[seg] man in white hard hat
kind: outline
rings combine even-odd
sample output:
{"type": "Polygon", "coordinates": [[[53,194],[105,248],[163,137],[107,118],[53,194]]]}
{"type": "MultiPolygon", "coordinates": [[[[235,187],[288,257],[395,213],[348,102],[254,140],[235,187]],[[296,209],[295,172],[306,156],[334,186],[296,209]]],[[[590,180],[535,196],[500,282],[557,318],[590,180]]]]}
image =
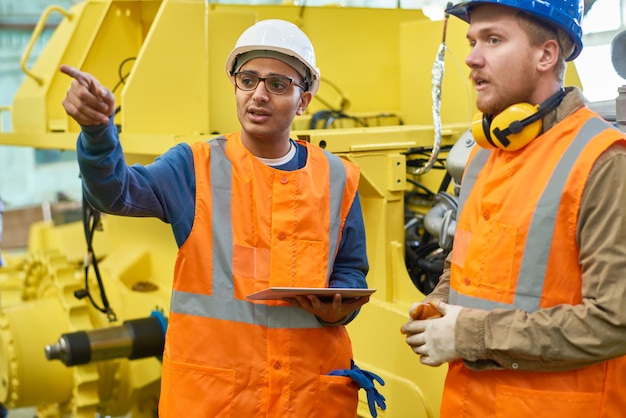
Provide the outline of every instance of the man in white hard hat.
{"type": "Polygon", "coordinates": [[[293,24],[280,20],[265,20],[253,25],[242,34],[227,61],[226,69],[234,88],[241,131],[226,134],[210,141],[176,145],[148,166],[126,166],[113,117],[115,106],[113,94],[90,75],[63,65],[60,70],[74,79],[63,103],[67,112],[83,127],[76,146],[85,192],[90,203],[102,212],[130,216],[153,216],[170,223],[179,246],[164,355],[159,416],[163,418],[232,416],[237,417],[355,417],[359,387],[363,387],[382,408],[385,400],[374,389],[373,380],[378,378],[354,366],[350,339],[345,328],[369,297],[343,299],[341,293],[333,293],[328,301],[309,294],[285,300],[250,300],[247,296],[268,287],[339,288],[366,288],[367,261],[363,221],[358,193],[359,167],[310,144],[289,138],[293,118],[303,113],[319,87],[320,74],[315,65],[315,52],[307,36],[293,24]]]}
{"type": "MultiPolygon", "coordinates": [[[[431,302],[439,313],[430,319],[416,316],[402,327],[407,343],[425,365],[434,366],[449,363],[440,416],[444,418],[476,418],[495,417],[518,418],[586,417],[609,418],[624,416],[626,375],[626,279],[626,185],[626,140],[624,134],[587,107],[580,89],[563,85],[566,61],[575,59],[582,50],[583,0],[465,0],[449,7],[447,12],[470,23],[466,35],[471,48],[466,60],[476,92],[479,112],[471,131],[477,143],[463,174],[453,251],[438,285],[424,302],[431,302]]],[[[425,311],[424,305],[415,304],[415,311],[425,311]]]]}

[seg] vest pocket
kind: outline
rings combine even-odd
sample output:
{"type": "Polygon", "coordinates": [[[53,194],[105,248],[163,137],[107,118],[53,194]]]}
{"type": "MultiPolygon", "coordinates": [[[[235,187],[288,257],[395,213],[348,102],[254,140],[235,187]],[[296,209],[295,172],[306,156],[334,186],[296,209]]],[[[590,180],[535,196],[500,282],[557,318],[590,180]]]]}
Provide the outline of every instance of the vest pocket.
{"type": "Polygon", "coordinates": [[[326,282],[326,273],[327,262],[324,241],[297,240],[296,243],[296,254],[295,259],[296,267],[294,272],[297,285],[304,287],[324,287],[326,282]]]}
{"type": "Polygon", "coordinates": [[[517,227],[513,225],[502,224],[491,220],[481,222],[473,232],[471,245],[469,245],[466,257],[465,270],[466,277],[458,278],[463,281],[460,289],[464,293],[480,297],[494,298],[500,302],[510,303],[515,284],[513,278],[514,266],[520,256],[517,252],[517,227]],[[467,291],[463,291],[463,285],[468,286],[467,291]]]}
{"type": "Polygon", "coordinates": [[[315,410],[320,417],[329,418],[355,418],[358,404],[358,386],[350,377],[329,375],[319,375],[318,384],[315,397],[315,410]]]}
{"type": "Polygon", "coordinates": [[[496,395],[496,418],[525,418],[529,417],[538,418],[571,417],[597,417],[600,412],[602,393],[598,392],[574,392],[542,391],[518,388],[502,385],[498,385],[496,395]]]}
{"type": "Polygon", "coordinates": [[[232,417],[233,401],[235,386],[235,369],[221,369],[164,360],[162,390],[160,407],[159,411],[161,416],[168,417],[204,418],[209,417],[232,417]]]}

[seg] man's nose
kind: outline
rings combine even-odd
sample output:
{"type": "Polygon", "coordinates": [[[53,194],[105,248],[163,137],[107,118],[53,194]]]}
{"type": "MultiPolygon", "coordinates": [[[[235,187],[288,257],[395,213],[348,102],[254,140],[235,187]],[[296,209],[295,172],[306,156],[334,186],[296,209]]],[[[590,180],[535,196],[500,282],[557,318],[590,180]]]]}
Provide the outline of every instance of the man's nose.
{"type": "Polygon", "coordinates": [[[269,93],[266,88],[265,84],[265,80],[259,80],[259,82],[256,87],[254,91],[253,98],[256,101],[260,100],[258,99],[265,100],[269,97],[269,93]]]}

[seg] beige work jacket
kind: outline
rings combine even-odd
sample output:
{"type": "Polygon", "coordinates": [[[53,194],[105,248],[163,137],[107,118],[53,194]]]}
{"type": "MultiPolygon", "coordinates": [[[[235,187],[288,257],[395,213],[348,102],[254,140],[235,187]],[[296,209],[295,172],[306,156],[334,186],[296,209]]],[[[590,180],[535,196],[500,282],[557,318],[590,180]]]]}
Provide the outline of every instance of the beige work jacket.
{"type": "MultiPolygon", "coordinates": [[[[583,285],[582,292],[583,304],[574,306],[561,306],[529,313],[519,310],[491,310],[463,309],[459,316],[455,333],[456,348],[468,367],[475,370],[509,368],[513,363],[518,370],[563,371],[586,366],[626,354],[626,223],[626,146],[614,145],[599,158],[592,169],[582,196],[577,234],[583,285]],[[545,345],[552,347],[551,352],[559,352],[558,358],[546,354],[545,345]],[[550,334],[549,344],[540,336],[550,334]],[[554,351],[555,340],[560,348],[554,351]],[[536,332],[540,327],[543,332],[536,332]]],[[[569,92],[556,110],[544,118],[544,130],[561,121],[585,104],[582,94],[577,88],[569,92]]],[[[441,299],[447,302],[450,287],[449,256],[439,284],[424,300],[441,299]]]]}

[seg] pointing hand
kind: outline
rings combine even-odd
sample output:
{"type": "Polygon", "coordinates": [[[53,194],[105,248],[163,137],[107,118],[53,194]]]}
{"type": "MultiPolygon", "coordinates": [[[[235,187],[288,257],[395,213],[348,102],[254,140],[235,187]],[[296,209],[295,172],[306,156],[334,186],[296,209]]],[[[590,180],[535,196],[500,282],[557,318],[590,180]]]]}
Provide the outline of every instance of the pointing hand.
{"type": "Polygon", "coordinates": [[[65,97],[62,103],[66,112],[82,126],[89,126],[103,124],[108,124],[110,116],[113,115],[115,108],[115,98],[112,92],[108,89],[104,87],[90,74],[66,65],[60,65],[60,71],[73,79],[65,97]]]}

